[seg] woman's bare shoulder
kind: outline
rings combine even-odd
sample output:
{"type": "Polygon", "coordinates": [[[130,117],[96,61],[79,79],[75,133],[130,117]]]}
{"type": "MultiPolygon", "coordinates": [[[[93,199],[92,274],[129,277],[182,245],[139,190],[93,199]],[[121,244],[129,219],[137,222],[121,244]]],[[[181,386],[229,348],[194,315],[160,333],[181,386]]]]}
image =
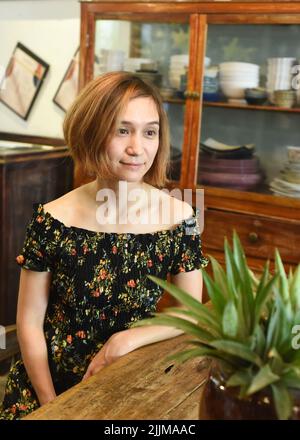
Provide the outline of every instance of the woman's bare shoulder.
{"type": "Polygon", "coordinates": [[[75,219],[77,219],[83,209],[85,198],[85,188],[82,187],[75,188],[75,189],[54,200],[44,204],[44,211],[49,213],[53,217],[57,219],[66,225],[73,225],[75,219]]]}
{"type": "Polygon", "coordinates": [[[164,191],[160,191],[161,198],[162,204],[162,209],[169,209],[171,224],[176,225],[189,218],[193,215],[193,209],[191,205],[183,200],[181,200],[175,196],[170,193],[164,191]]]}

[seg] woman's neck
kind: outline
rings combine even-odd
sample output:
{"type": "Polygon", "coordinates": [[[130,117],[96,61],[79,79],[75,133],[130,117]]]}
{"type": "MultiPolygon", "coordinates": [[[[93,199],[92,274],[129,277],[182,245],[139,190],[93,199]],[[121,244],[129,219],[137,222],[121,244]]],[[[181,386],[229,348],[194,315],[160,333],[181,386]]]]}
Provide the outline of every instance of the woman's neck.
{"type": "Polygon", "coordinates": [[[131,219],[139,213],[144,212],[149,209],[149,196],[151,186],[142,181],[138,182],[116,181],[96,179],[90,186],[90,192],[92,203],[97,205],[97,221],[101,224],[107,223],[116,224],[126,224],[131,223],[131,219]]]}
{"type": "Polygon", "coordinates": [[[104,192],[107,190],[111,190],[114,194],[117,200],[118,199],[123,196],[125,192],[128,193],[133,190],[137,189],[146,191],[149,185],[142,181],[136,182],[130,182],[119,180],[121,181],[113,180],[108,180],[97,178],[93,183],[93,189],[96,196],[100,190],[104,192]]]}

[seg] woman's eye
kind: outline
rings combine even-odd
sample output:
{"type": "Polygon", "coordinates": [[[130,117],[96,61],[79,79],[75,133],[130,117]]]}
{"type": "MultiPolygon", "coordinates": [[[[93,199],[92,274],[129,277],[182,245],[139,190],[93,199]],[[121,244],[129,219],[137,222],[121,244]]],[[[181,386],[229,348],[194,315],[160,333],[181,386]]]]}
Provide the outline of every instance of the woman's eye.
{"type": "Polygon", "coordinates": [[[155,137],[157,133],[155,130],[147,130],[146,133],[147,136],[150,137],[155,137]]]}
{"type": "Polygon", "coordinates": [[[123,135],[127,135],[128,133],[128,129],[124,128],[119,128],[118,130],[118,134],[123,135]]]}

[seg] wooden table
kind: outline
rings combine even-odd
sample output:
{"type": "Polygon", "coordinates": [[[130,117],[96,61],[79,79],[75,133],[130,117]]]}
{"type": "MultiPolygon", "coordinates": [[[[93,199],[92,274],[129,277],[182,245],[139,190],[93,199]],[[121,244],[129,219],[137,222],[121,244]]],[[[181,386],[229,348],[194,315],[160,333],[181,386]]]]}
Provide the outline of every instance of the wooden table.
{"type": "Polygon", "coordinates": [[[42,407],[22,420],[32,420],[44,419],[49,420],[92,419],[103,420],[192,420],[198,419],[198,410],[201,393],[208,373],[209,361],[204,358],[192,359],[183,364],[176,363],[167,359],[168,356],[186,348],[187,335],[183,335],[175,338],[143,347],[120,358],[113,364],[101,370],[98,374],[66,391],[51,402],[42,407]]]}

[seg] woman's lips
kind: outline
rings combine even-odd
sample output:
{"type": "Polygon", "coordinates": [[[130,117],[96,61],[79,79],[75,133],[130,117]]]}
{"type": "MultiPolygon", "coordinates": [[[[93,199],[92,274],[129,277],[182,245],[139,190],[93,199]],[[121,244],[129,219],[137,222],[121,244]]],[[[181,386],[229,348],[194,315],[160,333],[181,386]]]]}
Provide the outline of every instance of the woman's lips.
{"type": "Polygon", "coordinates": [[[135,169],[136,169],[144,165],[143,163],[135,164],[121,162],[119,162],[123,165],[130,168],[135,169]]]}

